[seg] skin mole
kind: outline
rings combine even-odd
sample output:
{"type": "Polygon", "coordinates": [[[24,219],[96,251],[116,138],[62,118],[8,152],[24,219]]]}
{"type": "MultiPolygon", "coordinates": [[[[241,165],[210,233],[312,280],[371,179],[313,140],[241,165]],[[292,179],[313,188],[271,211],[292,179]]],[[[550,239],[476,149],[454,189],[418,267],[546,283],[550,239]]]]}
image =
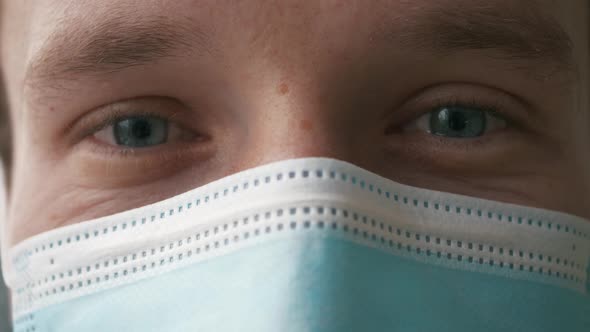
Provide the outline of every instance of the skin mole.
{"type": "Polygon", "coordinates": [[[279,96],[280,95],[287,95],[289,92],[289,86],[288,84],[283,82],[278,87],[279,96]]]}
{"type": "Polygon", "coordinates": [[[313,127],[313,123],[308,119],[301,119],[299,125],[300,129],[307,132],[312,131],[313,127]]]}

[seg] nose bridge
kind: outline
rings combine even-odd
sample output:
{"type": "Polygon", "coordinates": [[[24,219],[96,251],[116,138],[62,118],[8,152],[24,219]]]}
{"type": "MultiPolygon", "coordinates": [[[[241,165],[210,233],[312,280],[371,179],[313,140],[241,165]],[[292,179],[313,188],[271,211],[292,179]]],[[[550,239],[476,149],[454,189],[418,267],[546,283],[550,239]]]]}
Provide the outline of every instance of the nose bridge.
{"type": "Polygon", "coordinates": [[[244,167],[252,167],[274,161],[305,157],[329,157],[339,159],[345,159],[350,152],[345,143],[337,137],[343,134],[338,132],[336,125],[331,118],[329,110],[321,109],[326,107],[317,102],[310,101],[310,98],[301,97],[289,92],[287,85],[281,84],[278,88],[277,98],[266,102],[253,111],[255,115],[250,117],[247,134],[240,158],[240,164],[244,167]]]}

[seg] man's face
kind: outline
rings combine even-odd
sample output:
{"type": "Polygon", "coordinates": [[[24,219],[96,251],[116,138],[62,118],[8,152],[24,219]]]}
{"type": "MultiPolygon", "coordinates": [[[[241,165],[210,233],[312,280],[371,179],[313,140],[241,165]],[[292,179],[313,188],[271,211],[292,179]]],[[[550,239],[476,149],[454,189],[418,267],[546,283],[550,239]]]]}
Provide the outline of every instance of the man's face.
{"type": "Polygon", "coordinates": [[[584,1],[439,0],[311,1],[103,0],[7,0],[3,9],[2,61],[12,117],[15,147],[8,227],[9,242],[14,243],[44,231],[155,202],[249,167],[292,157],[325,156],[348,161],[389,178],[410,185],[567,212],[590,218],[590,139],[588,2],[584,1]]]}

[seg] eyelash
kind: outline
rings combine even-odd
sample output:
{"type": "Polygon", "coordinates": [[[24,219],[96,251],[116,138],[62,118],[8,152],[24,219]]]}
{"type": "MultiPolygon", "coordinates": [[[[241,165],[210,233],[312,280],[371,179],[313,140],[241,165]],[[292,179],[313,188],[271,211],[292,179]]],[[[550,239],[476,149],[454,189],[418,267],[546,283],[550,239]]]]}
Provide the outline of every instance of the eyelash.
{"type": "MultiPolygon", "coordinates": [[[[500,99],[487,97],[483,98],[469,97],[467,98],[454,95],[447,97],[438,97],[418,102],[418,104],[427,104],[410,107],[408,112],[402,111],[395,115],[397,124],[392,125],[386,128],[385,134],[388,135],[399,133],[401,128],[415,121],[420,117],[444,107],[460,107],[471,108],[483,111],[506,122],[506,128],[500,131],[512,129],[517,126],[519,122],[512,117],[505,109],[508,109],[500,99]]],[[[178,112],[170,112],[152,111],[142,107],[141,111],[137,111],[138,107],[121,107],[111,105],[103,108],[97,116],[93,116],[93,119],[81,121],[89,124],[85,126],[82,122],[82,127],[88,128],[81,133],[80,140],[87,140],[101,130],[116,124],[116,123],[129,117],[156,117],[170,122],[175,123],[173,119],[178,112]],[[94,122],[93,126],[90,122],[94,122]]],[[[105,153],[121,155],[123,157],[140,153],[144,153],[144,151],[138,152],[137,149],[118,146],[110,146],[104,143],[95,141],[93,148],[105,153]]],[[[452,139],[436,137],[438,141],[447,141],[449,146],[467,146],[470,144],[482,144],[495,134],[484,134],[484,136],[452,142],[452,139]]],[[[154,149],[155,147],[145,151],[154,149]]]]}
{"type": "Polygon", "coordinates": [[[431,112],[444,107],[457,107],[474,108],[495,115],[504,119],[504,115],[500,115],[500,110],[502,109],[503,105],[497,101],[493,103],[485,102],[475,99],[465,100],[455,97],[446,100],[441,98],[435,100],[435,106],[432,107],[429,112],[431,112]]]}
{"type": "Polygon", "coordinates": [[[160,112],[142,111],[138,112],[130,111],[122,111],[116,108],[112,110],[105,110],[106,114],[104,114],[98,124],[90,127],[82,133],[82,137],[85,138],[93,135],[109,126],[111,126],[129,117],[153,117],[162,119],[170,121],[168,116],[163,116],[160,112]]]}
{"type": "MultiPolygon", "coordinates": [[[[425,102],[418,102],[419,105],[414,105],[403,110],[404,115],[397,116],[393,123],[385,129],[385,135],[390,135],[408,132],[407,127],[414,123],[423,116],[445,107],[461,107],[471,109],[476,109],[484,112],[493,117],[503,120],[506,124],[506,130],[520,127],[520,121],[505,110],[510,109],[503,102],[498,99],[492,98],[475,98],[473,97],[467,98],[454,95],[449,97],[441,97],[433,98],[425,102]]],[[[491,134],[486,134],[480,137],[461,140],[460,144],[466,145],[476,141],[479,143],[488,139],[491,134]]],[[[454,140],[446,138],[449,142],[454,140]]],[[[442,138],[436,137],[440,140],[442,138]]]]}
{"type": "MultiPolygon", "coordinates": [[[[151,96],[150,97],[140,98],[122,101],[111,105],[104,106],[98,109],[78,120],[70,130],[73,133],[71,137],[72,145],[82,144],[81,149],[100,155],[105,155],[113,157],[128,158],[143,156],[148,156],[152,157],[157,154],[161,154],[163,159],[170,157],[170,152],[160,148],[164,145],[146,149],[138,149],[121,146],[112,146],[101,141],[94,137],[98,132],[116,124],[118,122],[130,117],[150,117],[162,119],[170,122],[178,127],[193,133],[200,138],[207,139],[207,135],[203,135],[195,128],[178,125],[178,123],[184,124],[190,122],[182,120],[182,113],[185,106],[174,100],[165,97],[151,96]]],[[[182,148],[188,149],[195,148],[187,145],[182,148]]]]}

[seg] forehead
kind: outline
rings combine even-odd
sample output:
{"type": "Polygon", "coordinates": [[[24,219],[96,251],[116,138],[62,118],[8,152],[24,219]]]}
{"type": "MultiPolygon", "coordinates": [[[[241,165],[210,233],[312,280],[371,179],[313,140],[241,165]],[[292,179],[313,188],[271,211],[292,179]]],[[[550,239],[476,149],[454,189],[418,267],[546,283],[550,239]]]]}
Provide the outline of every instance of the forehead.
{"type": "MultiPolygon", "coordinates": [[[[67,58],[69,49],[86,42],[85,37],[92,36],[106,47],[109,40],[124,33],[150,35],[157,30],[165,32],[152,39],[152,43],[165,43],[169,39],[184,35],[186,44],[196,43],[203,49],[216,46],[242,53],[252,50],[255,58],[262,49],[268,55],[287,59],[306,57],[322,49],[331,50],[323,55],[329,57],[339,52],[359,52],[370,47],[369,41],[379,32],[394,39],[402,50],[405,42],[420,43],[421,34],[413,33],[434,21],[446,23],[451,28],[463,25],[467,31],[474,22],[486,20],[490,24],[479,31],[491,31],[503,25],[512,25],[512,31],[507,30],[503,37],[523,40],[538,38],[527,47],[546,53],[555,48],[547,44],[543,45],[543,40],[562,38],[552,30],[534,34],[535,27],[522,24],[540,18],[537,27],[556,23],[573,45],[574,61],[586,69],[588,59],[588,3],[584,0],[561,1],[547,0],[424,0],[420,1],[390,0],[361,1],[357,0],[326,0],[316,1],[286,0],[282,1],[260,0],[244,1],[210,0],[7,0],[3,3],[2,38],[2,60],[9,83],[22,87],[28,67],[46,56],[48,43],[53,42],[53,50],[61,50],[58,57],[67,58]]],[[[437,26],[429,31],[435,36],[437,26]]],[[[422,36],[430,30],[422,29],[422,36]]]]}
{"type": "Polygon", "coordinates": [[[313,1],[291,0],[278,1],[268,0],[237,1],[221,0],[106,0],[102,1],[82,0],[4,0],[4,21],[16,30],[22,30],[30,38],[37,41],[47,38],[54,30],[77,26],[91,26],[110,19],[137,21],[142,17],[166,17],[204,26],[215,26],[215,30],[222,32],[226,26],[233,31],[237,25],[244,32],[254,32],[257,36],[266,32],[266,36],[278,35],[282,32],[288,32],[293,35],[307,35],[311,31],[327,29],[331,26],[338,29],[353,24],[355,29],[360,29],[367,24],[380,22],[378,18],[387,19],[398,24],[408,23],[425,12],[450,11],[468,11],[475,12],[496,7],[498,11],[518,11],[522,16],[528,11],[539,11],[552,16],[563,23],[569,32],[580,31],[578,24],[586,19],[589,5],[583,0],[562,1],[546,0],[525,0],[516,2],[508,0],[375,0],[371,1],[347,0],[325,0],[313,1]],[[269,31],[263,30],[271,26],[276,29],[269,31]]]}
{"type": "Polygon", "coordinates": [[[585,35],[588,30],[581,27],[587,20],[589,4],[583,0],[562,1],[546,0],[525,0],[516,2],[508,0],[375,0],[371,1],[347,0],[322,0],[316,1],[286,0],[282,1],[262,0],[242,1],[216,0],[106,0],[102,1],[82,0],[5,0],[3,4],[3,25],[10,34],[4,34],[4,40],[13,41],[27,39],[30,54],[56,32],[71,33],[81,33],[103,25],[104,22],[117,22],[131,24],[142,24],[146,21],[163,18],[183,24],[189,29],[194,28],[205,29],[222,36],[228,32],[262,40],[274,38],[284,41],[300,38],[310,39],[320,32],[329,33],[331,38],[350,38],[386,21],[399,26],[411,25],[426,18],[454,12],[459,14],[455,19],[464,19],[479,12],[496,12],[499,18],[516,19],[531,13],[539,13],[559,21],[572,36],[585,35]],[[355,31],[354,35],[345,35],[341,29],[355,31]],[[18,39],[9,37],[19,34],[18,39]]]}

